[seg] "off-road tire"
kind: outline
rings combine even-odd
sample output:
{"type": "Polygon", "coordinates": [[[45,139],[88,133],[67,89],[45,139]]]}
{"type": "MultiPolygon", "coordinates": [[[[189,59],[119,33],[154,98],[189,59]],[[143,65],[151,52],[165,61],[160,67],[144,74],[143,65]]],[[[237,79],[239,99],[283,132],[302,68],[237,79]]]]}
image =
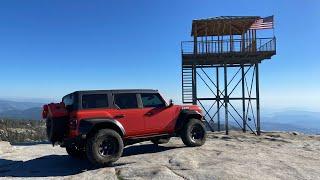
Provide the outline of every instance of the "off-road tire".
{"type": "Polygon", "coordinates": [[[170,140],[170,138],[164,138],[160,139],[152,139],[151,141],[152,143],[157,145],[160,144],[165,144],[169,142],[170,140]]]}
{"type": "Polygon", "coordinates": [[[181,132],[181,138],[184,144],[187,146],[191,147],[200,146],[204,144],[206,140],[206,130],[204,124],[204,123],[197,119],[190,119],[183,127],[182,131],[181,132]]]}
{"type": "Polygon", "coordinates": [[[124,145],[121,136],[115,131],[111,129],[102,129],[92,136],[88,138],[86,145],[86,154],[89,161],[94,165],[98,167],[102,167],[107,166],[116,161],[120,158],[123,152],[124,145]],[[106,152],[104,151],[111,151],[110,154],[105,154],[106,152]]]}
{"type": "Polygon", "coordinates": [[[62,141],[63,138],[66,130],[67,124],[66,125],[66,120],[65,118],[61,118],[57,119],[47,118],[46,121],[46,131],[48,139],[53,144],[58,141],[62,141]]]}
{"type": "Polygon", "coordinates": [[[66,146],[66,150],[68,154],[69,155],[74,158],[76,158],[81,159],[86,158],[86,154],[84,149],[80,149],[80,148],[74,145],[69,145],[71,146],[66,146]]]}

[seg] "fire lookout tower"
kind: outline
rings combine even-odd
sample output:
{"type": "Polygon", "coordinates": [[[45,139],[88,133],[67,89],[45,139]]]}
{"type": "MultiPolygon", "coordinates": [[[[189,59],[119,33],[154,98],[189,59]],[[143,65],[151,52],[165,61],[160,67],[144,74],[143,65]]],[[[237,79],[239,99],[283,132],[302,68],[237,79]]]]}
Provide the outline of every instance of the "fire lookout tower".
{"type": "Polygon", "coordinates": [[[212,131],[225,129],[227,135],[229,130],[229,126],[239,126],[245,133],[248,127],[255,134],[260,135],[261,130],[260,125],[260,110],[259,87],[259,64],[264,60],[269,59],[276,54],[276,39],[273,32],[271,37],[256,37],[266,31],[259,31],[266,29],[273,29],[273,16],[262,18],[258,16],[222,16],[218,17],[193,20],[191,35],[194,41],[185,41],[181,42],[182,63],[182,99],[184,104],[197,104],[201,105],[204,111],[208,126],[212,131]],[[220,119],[224,119],[224,127],[221,127],[220,119]],[[229,125],[228,118],[234,119],[229,125]],[[206,94],[203,89],[207,90],[206,94]]]}

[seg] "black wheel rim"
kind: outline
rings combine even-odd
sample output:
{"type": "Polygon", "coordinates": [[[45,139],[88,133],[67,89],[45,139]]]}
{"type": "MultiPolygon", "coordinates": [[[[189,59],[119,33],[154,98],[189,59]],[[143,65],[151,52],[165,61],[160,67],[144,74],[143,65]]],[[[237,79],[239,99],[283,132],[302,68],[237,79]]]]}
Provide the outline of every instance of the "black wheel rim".
{"type": "Polygon", "coordinates": [[[194,141],[198,141],[203,139],[204,138],[204,134],[205,134],[204,130],[201,125],[197,124],[196,124],[192,127],[191,132],[191,139],[194,141]]]}
{"type": "Polygon", "coordinates": [[[110,156],[116,154],[118,151],[118,143],[117,139],[116,139],[112,137],[106,137],[106,138],[102,140],[99,144],[98,150],[100,155],[103,156],[110,156]]]}

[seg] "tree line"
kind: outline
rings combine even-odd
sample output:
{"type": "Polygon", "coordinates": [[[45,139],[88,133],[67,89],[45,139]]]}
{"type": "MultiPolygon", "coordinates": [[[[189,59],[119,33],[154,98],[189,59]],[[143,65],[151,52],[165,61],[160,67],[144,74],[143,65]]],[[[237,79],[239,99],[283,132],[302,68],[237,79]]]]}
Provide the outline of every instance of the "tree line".
{"type": "Polygon", "coordinates": [[[22,120],[4,119],[0,119],[0,141],[8,141],[11,143],[17,143],[32,142],[47,141],[45,120],[22,120]]]}

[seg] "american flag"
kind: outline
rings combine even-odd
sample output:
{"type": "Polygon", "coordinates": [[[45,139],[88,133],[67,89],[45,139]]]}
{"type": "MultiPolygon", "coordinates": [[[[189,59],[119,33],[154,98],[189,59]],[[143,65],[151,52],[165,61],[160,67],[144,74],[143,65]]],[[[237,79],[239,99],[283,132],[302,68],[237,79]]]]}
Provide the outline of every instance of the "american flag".
{"type": "Polygon", "coordinates": [[[274,25],[273,21],[274,17],[275,16],[267,16],[269,17],[261,18],[257,20],[251,25],[250,29],[272,29],[274,25]]]}

